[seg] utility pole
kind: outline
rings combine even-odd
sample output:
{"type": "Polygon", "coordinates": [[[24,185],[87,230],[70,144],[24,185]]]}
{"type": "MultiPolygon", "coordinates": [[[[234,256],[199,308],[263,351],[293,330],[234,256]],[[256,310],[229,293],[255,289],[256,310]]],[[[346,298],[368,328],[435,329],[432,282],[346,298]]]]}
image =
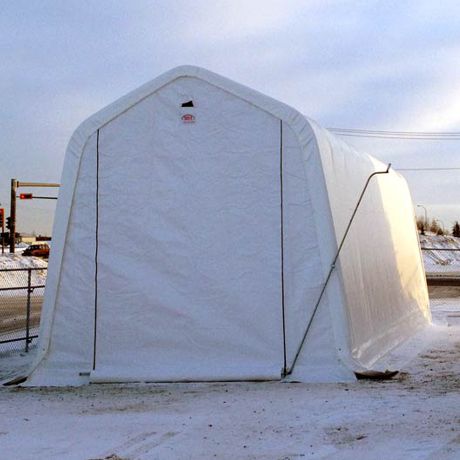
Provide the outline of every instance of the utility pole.
{"type": "Polygon", "coordinates": [[[15,253],[15,246],[16,224],[16,195],[17,185],[18,181],[15,179],[11,179],[11,186],[10,209],[10,230],[10,253],[15,253]]]}

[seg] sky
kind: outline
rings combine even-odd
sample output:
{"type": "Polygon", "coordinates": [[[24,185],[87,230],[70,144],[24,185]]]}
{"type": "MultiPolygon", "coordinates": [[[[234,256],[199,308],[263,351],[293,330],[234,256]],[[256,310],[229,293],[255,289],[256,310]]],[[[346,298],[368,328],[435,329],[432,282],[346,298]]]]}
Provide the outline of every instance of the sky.
{"type": "MultiPolygon", "coordinates": [[[[0,112],[0,203],[8,209],[10,180],[42,182],[59,182],[67,143],[72,133],[83,120],[121,96],[173,67],[184,64],[199,65],[289,104],[327,127],[406,131],[460,132],[460,2],[447,0],[441,2],[425,1],[230,0],[86,1],[17,0],[13,2],[2,0],[0,17],[0,89],[2,108],[0,112]]],[[[425,141],[346,137],[346,142],[398,168],[460,167],[460,141],[425,141]]],[[[431,172],[405,172],[415,203],[426,207],[429,218],[436,217],[448,228],[460,215],[460,170],[431,172]]],[[[33,200],[18,202],[18,231],[51,234],[55,200],[33,200]]],[[[57,193],[51,188],[46,195],[57,193]]]]}

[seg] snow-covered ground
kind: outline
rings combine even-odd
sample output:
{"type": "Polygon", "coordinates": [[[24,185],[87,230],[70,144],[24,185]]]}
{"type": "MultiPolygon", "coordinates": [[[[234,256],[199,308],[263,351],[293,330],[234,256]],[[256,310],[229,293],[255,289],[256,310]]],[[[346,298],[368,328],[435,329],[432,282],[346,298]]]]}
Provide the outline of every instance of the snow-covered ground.
{"type": "MultiPolygon", "coordinates": [[[[21,242],[22,243],[17,243],[15,246],[15,250],[16,254],[21,254],[29,245],[29,244],[21,242]]],[[[5,251],[9,251],[9,246],[7,246],[6,248],[5,246],[5,251]]]]}
{"type": "Polygon", "coordinates": [[[460,459],[460,298],[455,288],[441,288],[441,297],[451,296],[450,300],[439,300],[433,303],[434,325],[401,348],[399,356],[405,355],[408,360],[395,380],[381,382],[363,381],[341,384],[253,383],[91,385],[79,388],[22,388],[4,387],[0,389],[0,459],[132,459],[290,459],[306,458],[325,459],[435,459],[460,459]]]}
{"type": "MultiPolygon", "coordinates": [[[[19,254],[11,254],[7,253],[0,256],[0,270],[8,269],[29,268],[47,268],[48,264],[46,260],[36,257],[25,257],[19,254]]],[[[0,288],[15,287],[23,286],[27,288],[28,276],[28,271],[15,271],[4,272],[0,271],[0,288]]],[[[47,270],[33,270],[31,273],[31,285],[44,285],[46,281],[47,270]]],[[[23,290],[18,291],[9,291],[9,294],[5,290],[0,294],[4,296],[9,295],[25,295],[23,290]]]]}
{"type": "Polygon", "coordinates": [[[48,264],[46,260],[36,257],[26,257],[16,253],[16,254],[5,253],[4,255],[0,255],[0,269],[25,268],[46,268],[48,264]]]}
{"type": "MultiPolygon", "coordinates": [[[[24,342],[21,342],[20,349],[18,349],[17,342],[14,343],[15,346],[8,350],[8,347],[4,347],[0,353],[0,382],[9,380],[17,376],[26,374],[32,363],[35,357],[36,351],[36,339],[30,346],[28,353],[24,351],[24,342]]],[[[38,333],[38,329],[34,329],[31,333],[31,335],[38,333]]],[[[23,331],[20,331],[20,336],[24,336],[23,331]]],[[[1,434],[0,436],[0,447],[1,445],[1,434]]]]}
{"type": "MultiPolygon", "coordinates": [[[[460,287],[430,287],[434,324],[398,349],[379,364],[379,368],[398,368],[401,372],[395,380],[382,382],[362,381],[351,384],[242,383],[186,384],[91,385],[79,388],[38,388],[0,387],[0,459],[113,459],[294,459],[301,458],[324,459],[460,459],[460,287]]],[[[37,345],[32,345],[31,352],[7,352],[0,355],[0,381],[24,374],[34,358],[37,345]]],[[[450,273],[460,272],[460,251],[424,251],[425,271],[437,273],[444,268],[450,273]]],[[[41,259],[7,255],[0,258],[0,268],[46,267],[47,263],[41,259]]],[[[421,238],[422,247],[460,248],[460,239],[430,235],[421,238]]],[[[23,285],[23,275],[17,279],[3,277],[0,271],[0,286],[23,285]]],[[[46,281],[46,270],[36,272],[36,284],[46,281]]]]}
{"type": "Polygon", "coordinates": [[[422,250],[425,268],[427,275],[460,276],[460,239],[452,236],[424,235],[419,235],[421,248],[439,248],[442,250],[422,250]]]}

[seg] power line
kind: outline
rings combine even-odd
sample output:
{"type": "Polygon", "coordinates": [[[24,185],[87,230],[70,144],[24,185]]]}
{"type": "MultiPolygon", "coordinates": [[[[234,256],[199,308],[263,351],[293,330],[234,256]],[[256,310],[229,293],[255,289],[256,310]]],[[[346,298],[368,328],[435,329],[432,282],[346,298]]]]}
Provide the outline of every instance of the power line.
{"type": "Polygon", "coordinates": [[[460,141],[460,132],[447,132],[407,131],[396,131],[374,130],[363,129],[341,128],[330,127],[329,130],[334,133],[341,136],[372,138],[394,139],[401,140],[431,140],[444,141],[449,140],[460,141]]]}
{"type": "Polygon", "coordinates": [[[460,132],[438,132],[416,131],[401,131],[379,130],[374,130],[354,128],[336,128],[332,127],[327,129],[334,131],[342,131],[357,132],[370,133],[393,134],[421,135],[433,135],[460,136],[460,132]]]}
{"type": "Polygon", "coordinates": [[[435,167],[431,168],[399,168],[395,167],[394,169],[398,171],[443,171],[460,170],[460,167],[443,167],[439,168],[435,167]]]}
{"type": "MultiPolygon", "coordinates": [[[[397,131],[375,130],[348,128],[335,128],[333,127],[328,129],[336,134],[343,136],[366,137],[373,137],[395,139],[435,140],[460,140],[460,132],[438,132],[416,131],[397,131]]],[[[418,168],[399,168],[395,167],[396,170],[401,171],[455,171],[460,170],[460,167],[440,167],[418,168]]]]}
{"type": "Polygon", "coordinates": [[[345,133],[334,131],[334,133],[340,136],[352,137],[363,138],[377,138],[384,139],[407,140],[413,140],[434,141],[460,141],[460,137],[423,137],[403,136],[381,135],[363,134],[359,134],[345,133]]]}

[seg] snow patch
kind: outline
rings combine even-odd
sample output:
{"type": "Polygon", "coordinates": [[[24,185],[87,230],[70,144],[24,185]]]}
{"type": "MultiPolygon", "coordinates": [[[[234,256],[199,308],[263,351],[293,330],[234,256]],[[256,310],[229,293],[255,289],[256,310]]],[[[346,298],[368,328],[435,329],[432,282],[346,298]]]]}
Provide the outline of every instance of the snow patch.
{"type": "Polygon", "coordinates": [[[460,274],[460,239],[452,236],[424,235],[419,235],[425,269],[427,274],[444,274],[449,275],[460,274]],[[439,248],[439,250],[426,250],[422,248],[439,248]]]}
{"type": "MultiPolygon", "coordinates": [[[[31,282],[32,286],[40,285],[44,285],[46,281],[48,262],[42,259],[35,257],[27,257],[17,254],[5,254],[0,256],[0,288],[22,287],[27,288],[28,280],[28,271],[4,271],[2,270],[21,269],[26,269],[31,268],[44,270],[33,270],[31,273],[31,282]]],[[[19,295],[24,295],[24,290],[19,290],[15,291],[0,291],[2,296],[19,295]]]]}

